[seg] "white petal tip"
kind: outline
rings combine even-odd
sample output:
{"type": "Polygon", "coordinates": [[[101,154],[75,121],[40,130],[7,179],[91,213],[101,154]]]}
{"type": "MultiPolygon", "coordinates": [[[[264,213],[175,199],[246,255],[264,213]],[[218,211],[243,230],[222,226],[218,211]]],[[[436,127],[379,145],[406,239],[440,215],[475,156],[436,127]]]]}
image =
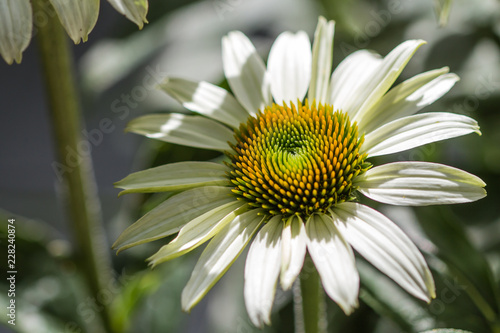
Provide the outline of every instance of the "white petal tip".
{"type": "Polygon", "coordinates": [[[159,264],[167,260],[159,260],[157,257],[156,252],[155,254],[147,258],[146,261],[148,262],[148,266],[152,269],[156,268],[159,264]]]}
{"type": "Polygon", "coordinates": [[[22,61],[22,54],[21,52],[14,56],[8,55],[2,55],[3,58],[8,65],[12,65],[15,61],[16,64],[20,64],[22,61]]]}
{"type": "Polygon", "coordinates": [[[433,289],[429,291],[430,300],[429,298],[428,303],[430,303],[432,299],[435,299],[436,298],[436,294],[435,289],[434,287],[433,289]]]}
{"type": "Polygon", "coordinates": [[[149,23],[146,17],[148,10],[149,5],[147,0],[108,0],[114,8],[132,22],[136,24],[141,31],[145,23],[149,23]]]}
{"type": "Polygon", "coordinates": [[[266,316],[262,313],[259,313],[254,316],[250,316],[250,319],[254,326],[255,326],[260,329],[263,329],[265,325],[266,325],[270,326],[271,324],[270,315],[266,316]]]}
{"type": "Polygon", "coordinates": [[[408,40],[399,45],[399,47],[408,48],[408,50],[412,50],[412,54],[417,51],[420,47],[428,43],[427,42],[427,41],[420,39],[417,39],[413,40],[408,40]]]}
{"type": "Polygon", "coordinates": [[[241,31],[237,30],[232,30],[234,31],[230,31],[227,35],[223,37],[223,42],[225,38],[226,42],[229,39],[239,38],[243,37],[243,38],[247,39],[246,35],[244,35],[241,31]]]}
{"type": "Polygon", "coordinates": [[[138,27],[139,30],[142,30],[144,26],[144,24],[148,24],[149,23],[147,19],[142,20],[144,21],[136,21],[134,22],[138,27]]]}
{"type": "Polygon", "coordinates": [[[191,313],[190,312],[192,308],[192,306],[182,304],[181,307],[182,311],[187,313],[191,313]]]}
{"type": "Polygon", "coordinates": [[[295,280],[290,277],[282,277],[280,280],[280,285],[283,291],[285,291],[289,290],[292,286],[295,280]]]}
{"type": "Polygon", "coordinates": [[[347,316],[351,315],[359,306],[359,303],[357,298],[356,300],[352,300],[348,302],[337,302],[337,303],[339,306],[347,316]]]}
{"type": "Polygon", "coordinates": [[[424,290],[426,291],[421,291],[421,293],[419,294],[414,294],[412,295],[428,304],[429,304],[433,301],[432,300],[436,298],[435,290],[424,290]]]}
{"type": "Polygon", "coordinates": [[[79,45],[82,41],[84,43],[88,41],[88,34],[86,35],[82,35],[78,34],[78,35],[68,33],[68,34],[70,38],[74,43],[75,45],[79,45]]]}
{"type": "Polygon", "coordinates": [[[327,24],[335,25],[336,22],[333,20],[329,20],[327,19],[323,16],[319,16],[318,20],[320,24],[324,25],[327,24]]]}
{"type": "MultiPolygon", "coordinates": [[[[449,73],[449,75],[448,73],[449,77],[453,79],[455,83],[459,81],[460,81],[460,77],[457,74],[453,73],[449,73]]],[[[449,70],[449,69],[447,66],[446,68],[449,70]]]]}
{"type": "Polygon", "coordinates": [[[185,291],[187,290],[185,289],[184,289],[181,296],[181,308],[183,312],[190,313],[190,312],[194,306],[198,303],[198,301],[194,301],[188,297],[185,291]]]}
{"type": "Polygon", "coordinates": [[[425,281],[425,287],[421,286],[413,290],[412,291],[408,290],[409,293],[420,300],[424,301],[428,304],[432,302],[432,300],[436,298],[436,295],[434,282],[432,278],[430,279],[432,280],[425,281]]]}
{"type": "Polygon", "coordinates": [[[439,71],[440,71],[444,74],[449,72],[450,70],[449,66],[445,66],[439,69],[439,71]]]}

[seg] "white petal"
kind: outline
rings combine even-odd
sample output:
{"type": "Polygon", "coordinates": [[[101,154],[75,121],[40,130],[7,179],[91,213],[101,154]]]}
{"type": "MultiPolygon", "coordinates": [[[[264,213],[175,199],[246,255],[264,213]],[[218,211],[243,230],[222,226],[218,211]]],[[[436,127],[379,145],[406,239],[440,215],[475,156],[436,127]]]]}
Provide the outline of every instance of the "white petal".
{"type": "Polygon", "coordinates": [[[383,59],[378,54],[365,50],[356,51],[350,55],[341,62],[332,75],[329,90],[329,94],[330,102],[335,109],[340,109],[349,114],[352,121],[360,121],[365,113],[383,96],[394,82],[401,72],[406,64],[414,53],[424,42],[419,40],[415,41],[411,40],[403,43],[397,47],[383,59]]]}
{"type": "Polygon", "coordinates": [[[163,262],[173,259],[186,253],[194,249],[212,237],[223,228],[238,215],[244,212],[247,208],[246,204],[243,204],[239,201],[233,201],[220,206],[196,218],[185,225],[181,228],[176,238],[168,244],[163,246],[152,256],[148,260],[153,267],[163,262]]]}
{"type": "Polygon", "coordinates": [[[391,122],[381,127],[366,135],[361,149],[370,156],[384,155],[402,151],[434,142],[468,134],[474,132],[481,134],[479,127],[476,121],[469,117],[452,113],[438,112],[419,114],[398,119],[391,122]]]}
{"type": "Polygon", "coordinates": [[[218,122],[199,116],[190,116],[174,113],[172,114],[152,114],[136,118],[129,123],[126,130],[152,138],[172,143],[200,148],[218,150],[223,151],[229,148],[228,141],[233,141],[233,132],[218,122]]]}
{"type": "Polygon", "coordinates": [[[68,34],[75,44],[79,44],[81,40],[86,43],[88,36],[96,24],[99,12],[99,0],[70,1],[66,0],[50,0],[53,6],[56,11],[61,22],[68,34]]]}
{"type": "Polygon", "coordinates": [[[435,297],[435,288],[432,275],[422,255],[412,242],[395,224],[382,214],[366,206],[357,203],[347,202],[334,207],[333,214],[339,216],[334,220],[338,229],[355,250],[382,272],[387,275],[407,291],[416,297],[428,302],[435,297]]]}
{"type": "Polygon", "coordinates": [[[302,269],[306,252],[307,238],[304,223],[300,217],[292,216],[286,223],[282,233],[282,255],[280,280],[283,290],[288,290],[296,279],[302,269]]]}
{"type": "Polygon", "coordinates": [[[200,257],[182,294],[182,309],[187,312],[196,305],[228,269],[241,253],[260,226],[262,222],[263,218],[261,210],[253,209],[245,213],[239,215],[214,237],[207,246],[200,257]]]}
{"type": "Polygon", "coordinates": [[[333,72],[328,90],[328,102],[333,105],[334,110],[341,110],[348,113],[352,117],[359,108],[370,93],[368,86],[375,72],[379,69],[382,59],[379,54],[365,50],[359,50],[346,57],[337,67],[333,72]]]}
{"type": "Polygon", "coordinates": [[[243,107],[252,115],[256,114],[258,110],[262,110],[268,105],[272,103],[269,80],[264,63],[251,42],[244,34],[238,31],[234,31],[222,38],[222,47],[223,69],[229,84],[234,94],[243,107]]]}
{"type": "Polygon", "coordinates": [[[306,230],[308,238],[307,244],[307,248],[310,255],[320,276],[324,288],[329,297],[337,303],[347,315],[353,312],[358,305],[359,277],[355,264],[354,256],[351,248],[346,242],[335,226],[333,220],[328,216],[322,214],[320,215],[312,215],[306,223],[306,230]]]}
{"type": "Polygon", "coordinates": [[[137,192],[144,193],[185,190],[191,188],[212,185],[228,185],[229,183],[226,173],[230,170],[227,166],[219,163],[207,162],[190,161],[186,162],[171,163],[148,169],[133,173],[121,180],[115,183],[115,187],[125,189],[118,195],[137,192]]]}
{"type": "Polygon", "coordinates": [[[323,17],[319,17],[318,24],[314,35],[314,39],[312,51],[312,64],[311,81],[308,93],[308,99],[309,103],[317,102],[315,103],[326,103],[329,79],[332,69],[332,62],[335,22],[333,21],[328,21],[323,17]]]}
{"type": "Polygon", "coordinates": [[[197,82],[176,78],[168,78],[161,84],[161,88],[185,107],[190,110],[201,114],[226,124],[234,128],[239,128],[240,124],[246,122],[249,115],[236,100],[233,96],[224,89],[206,82],[197,82]]]}
{"type": "Polygon", "coordinates": [[[113,7],[127,18],[133,22],[138,25],[139,29],[143,28],[144,23],[148,23],[146,17],[148,10],[148,0],[108,0],[113,7]]]}
{"type": "Polygon", "coordinates": [[[14,60],[15,62],[20,63],[22,59],[22,52],[26,49],[30,42],[32,33],[32,8],[29,0],[0,0],[0,53],[4,59],[8,64],[12,64],[14,60]]]}
{"type": "Polygon", "coordinates": [[[151,210],[125,230],[122,233],[113,245],[113,248],[119,252],[128,248],[162,238],[176,233],[186,224],[196,218],[220,206],[237,200],[229,194],[230,192],[229,188],[225,186],[205,186],[184,191],[171,197],[151,210]]]}
{"type": "Polygon", "coordinates": [[[309,86],[311,75],[311,45],[308,37],[305,32],[301,31],[296,34],[285,32],[279,35],[271,48],[268,61],[268,72],[270,76],[271,90],[273,96],[276,103],[280,105],[284,102],[288,104],[292,102],[296,104],[298,100],[302,101],[306,93],[309,86]]]}
{"type": "Polygon", "coordinates": [[[353,122],[362,120],[365,114],[365,113],[369,111],[391,87],[415,52],[426,42],[422,40],[409,40],[399,45],[385,57],[378,67],[376,71],[373,72],[369,80],[365,84],[364,88],[368,94],[365,98],[362,98],[362,104],[354,113],[351,119],[353,122]]]}
{"type": "Polygon", "coordinates": [[[417,206],[439,204],[446,204],[463,203],[478,200],[487,195],[483,187],[487,185],[479,178],[462,170],[440,164],[424,162],[395,162],[375,167],[355,179],[354,185],[359,187],[359,191],[370,198],[380,202],[397,205],[410,205],[417,206]]]}
{"type": "Polygon", "coordinates": [[[252,322],[257,327],[262,328],[264,324],[270,325],[270,315],[274,299],[275,291],[281,264],[281,249],[282,217],[279,215],[274,217],[263,226],[252,243],[247,256],[244,275],[245,279],[244,286],[244,295],[247,311],[252,322]]]}
{"type": "Polygon", "coordinates": [[[445,67],[441,69],[429,71],[415,76],[407,80],[390,90],[387,94],[383,96],[379,103],[367,113],[363,117],[357,125],[361,132],[370,132],[379,127],[393,120],[414,114],[421,109],[431,104],[450,90],[459,79],[457,75],[452,73],[448,74],[449,68],[445,67]]]}

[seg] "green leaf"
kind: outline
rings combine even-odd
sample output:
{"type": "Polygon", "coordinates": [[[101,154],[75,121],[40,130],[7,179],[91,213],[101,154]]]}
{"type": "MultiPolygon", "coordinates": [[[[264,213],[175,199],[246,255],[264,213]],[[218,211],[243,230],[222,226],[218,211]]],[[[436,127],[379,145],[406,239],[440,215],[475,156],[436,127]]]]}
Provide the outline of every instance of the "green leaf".
{"type": "Polygon", "coordinates": [[[148,10],[148,0],[107,0],[116,10],[122,14],[131,21],[138,25],[139,29],[143,29],[144,23],[148,23],[146,17],[148,10]]]}
{"type": "Polygon", "coordinates": [[[158,271],[146,270],[129,277],[125,274],[119,279],[123,287],[121,291],[113,301],[111,308],[112,309],[111,318],[112,325],[116,332],[122,332],[129,331],[133,318],[133,312],[140,306],[142,301],[148,296],[156,291],[160,286],[163,281],[163,277],[158,271]]]}
{"type": "Polygon", "coordinates": [[[126,229],[113,244],[113,248],[118,250],[118,252],[134,246],[162,238],[178,232],[185,224],[211,210],[222,205],[235,201],[235,197],[231,196],[230,191],[227,187],[217,186],[208,186],[204,187],[191,189],[176,195],[170,198],[146,214],[136,222],[126,229]]]}
{"type": "Polygon", "coordinates": [[[362,260],[357,260],[356,263],[361,279],[362,287],[360,291],[360,299],[373,309],[377,313],[381,316],[389,318],[403,330],[410,332],[415,332],[415,327],[424,328],[429,328],[434,326],[435,322],[434,318],[425,310],[425,303],[416,299],[398,286],[398,285],[373,267],[362,260]]]}
{"type": "Polygon", "coordinates": [[[438,16],[439,24],[440,26],[444,26],[447,24],[453,0],[435,0],[435,9],[438,16]]]}
{"type": "Polygon", "coordinates": [[[221,164],[209,162],[181,162],[164,165],[133,173],[116,183],[115,186],[124,189],[119,195],[130,193],[137,192],[144,193],[185,190],[191,188],[212,185],[228,185],[228,180],[226,173],[229,169],[221,164]]]}
{"type": "Polygon", "coordinates": [[[492,272],[487,260],[483,254],[474,247],[468,238],[464,228],[457,217],[452,215],[449,208],[437,207],[419,213],[419,221],[425,232],[432,242],[437,246],[438,250],[437,256],[445,263],[456,278],[475,305],[481,312],[486,320],[491,323],[498,320],[499,314],[500,295],[498,286],[495,282],[492,272]]]}
{"type": "Polygon", "coordinates": [[[14,59],[18,63],[20,63],[22,59],[22,53],[30,43],[32,31],[32,8],[29,0],[0,0],[0,53],[4,59],[9,65],[13,63],[14,59]]]}
{"type": "Polygon", "coordinates": [[[95,25],[99,14],[99,0],[81,0],[77,1],[59,0],[50,0],[53,6],[56,11],[61,22],[68,34],[75,44],[79,44],[81,40],[85,43],[88,39],[88,34],[91,32],[95,25]]]}

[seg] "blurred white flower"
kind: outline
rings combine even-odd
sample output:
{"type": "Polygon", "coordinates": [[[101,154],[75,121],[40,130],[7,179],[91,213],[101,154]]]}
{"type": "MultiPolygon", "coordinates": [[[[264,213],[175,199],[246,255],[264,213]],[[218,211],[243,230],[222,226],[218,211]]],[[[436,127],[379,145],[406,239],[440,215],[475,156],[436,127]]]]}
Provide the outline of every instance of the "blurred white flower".
{"type": "MultiPolygon", "coordinates": [[[[0,53],[6,62],[11,65],[15,61],[20,64],[22,57],[22,53],[30,43],[34,16],[38,25],[44,25],[50,17],[55,14],[50,7],[50,5],[54,8],[62,24],[70,37],[76,44],[87,41],[88,35],[95,26],[99,12],[99,4],[100,0],[51,0],[46,3],[47,9],[33,15],[30,0],[0,0],[0,53]]],[[[148,9],[148,0],[108,0],[116,10],[138,25],[141,30],[145,21],[147,23],[146,16],[148,9]]]]}

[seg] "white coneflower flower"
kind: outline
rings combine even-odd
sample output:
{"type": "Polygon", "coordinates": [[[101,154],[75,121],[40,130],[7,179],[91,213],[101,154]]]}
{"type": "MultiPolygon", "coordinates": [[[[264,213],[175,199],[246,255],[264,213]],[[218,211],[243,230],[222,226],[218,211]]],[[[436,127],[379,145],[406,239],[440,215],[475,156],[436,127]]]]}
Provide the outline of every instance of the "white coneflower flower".
{"type": "Polygon", "coordinates": [[[372,52],[361,50],[350,55],[331,73],[334,22],[320,18],[312,48],[306,34],[285,32],[278,37],[270,51],[267,69],[249,39],[240,32],[231,32],[222,40],[224,73],[234,94],[209,83],[167,78],[162,88],[190,110],[203,115],[159,114],[140,117],[129,124],[130,131],[168,142],[226,152],[228,160],[225,165],[209,162],[185,162],[170,164],[132,174],[116,184],[127,192],[182,191],[155,208],[126,230],[113,246],[120,250],[179,232],[177,237],[148,259],[153,266],[181,255],[210,240],[200,258],[182,295],[182,306],[187,312],[207,293],[251,241],[246,261],[244,296],[249,317],[256,326],[270,323],[270,314],[278,278],[284,290],[290,288],[301,271],[306,253],[312,258],[327,294],[349,315],[358,305],[359,280],[353,249],[415,297],[428,301],[435,296],[434,282],[424,258],[407,236],[384,215],[356,200],[358,192],[380,202],[396,205],[426,205],[470,202],[485,197],[484,181],[464,171],[440,164],[420,162],[397,162],[373,167],[368,161],[369,157],[395,153],[428,143],[480,131],[476,121],[468,117],[450,113],[415,113],[447,92],[459,78],[444,68],[420,74],[389,90],[411,57],[424,42],[417,39],[404,42],[383,58],[372,52]]]}
{"type": "MultiPolygon", "coordinates": [[[[27,47],[31,39],[33,23],[34,20],[36,25],[41,26],[47,24],[47,20],[57,14],[61,22],[71,39],[77,44],[82,40],[87,41],[88,35],[94,27],[98,17],[100,0],[46,0],[43,11],[33,14],[33,12],[30,0],[0,0],[0,54],[8,64],[12,64],[15,60],[19,64],[22,59],[22,53],[27,47]],[[55,11],[53,13],[52,6],[55,11]]],[[[148,0],[108,0],[109,3],[119,12],[138,25],[141,30],[143,27],[148,9],[148,0]]]]}

